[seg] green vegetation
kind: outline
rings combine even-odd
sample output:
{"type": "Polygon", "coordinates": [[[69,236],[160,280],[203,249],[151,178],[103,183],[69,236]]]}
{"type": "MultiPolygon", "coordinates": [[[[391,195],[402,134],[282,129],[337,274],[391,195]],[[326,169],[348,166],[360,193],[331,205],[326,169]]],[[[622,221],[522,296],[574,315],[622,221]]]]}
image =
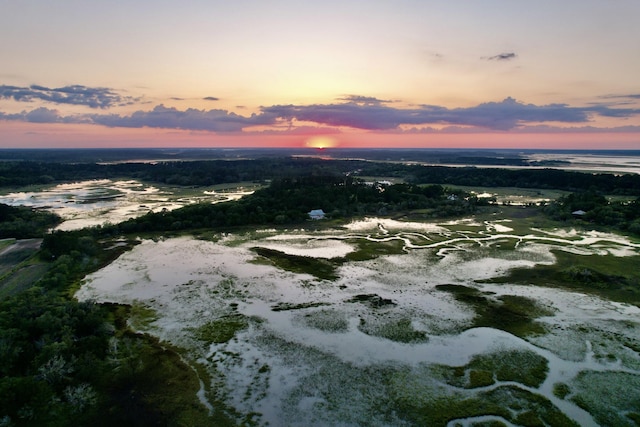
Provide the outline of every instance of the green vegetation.
{"type": "Polygon", "coordinates": [[[436,289],[452,293],[456,300],[469,305],[477,312],[471,327],[489,327],[506,331],[523,338],[533,334],[541,334],[545,332],[544,326],[534,320],[538,317],[548,316],[554,314],[550,310],[539,305],[536,301],[526,297],[510,295],[505,295],[495,298],[490,295],[486,295],[473,288],[460,285],[437,285],[436,289]]]}
{"type": "Polygon", "coordinates": [[[0,299],[6,298],[6,297],[18,294],[28,289],[45,276],[49,268],[49,265],[45,263],[36,263],[34,264],[21,264],[11,270],[0,279],[0,299]]]}
{"type": "Polygon", "coordinates": [[[326,332],[336,333],[345,332],[348,330],[348,321],[345,315],[341,312],[334,310],[324,309],[322,310],[318,310],[305,314],[302,318],[303,323],[308,327],[314,328],[326,332]]]}
{"type": "Polygon", "coordinates": [[[0,357],[3,362],[0,368],[0,410],[4,423],[17,426],[43,426],[82,425],[110,426],[119,424],[149,426],[161,423],[165,425],[204,425],[211,421],[208,412],[194,397],[200,385],[190,367],[186,366],[175,351],[147,336],[134,334],[125,328],[128,308],[121,306],[100,306],[68,299],[60,294],[37,287],[6,299],[0,305],[0,357]]]}
{"type": "Polygon", "coordinates": [[[2,258],[4,275],[2,279],[0,312],[0,424],[13,426],[120,425],[233,425],[222,404],[216,401],[221,409],[213,415],[195,398],[200,386],[195,370],[186,365],[175,349],[148,336],[132,333],[127,325],[127,319],[135,329],[147,328],[154,314],[141,306],[129,307],[78,301],[70,297],[84,275],[110,262],[136,242],[130,241],[123,245],[114,245],[111,238],[94,238],[95,229],[76,232],[58,232],[45,235],[39,261],[31,241],[13,242],[22,246],[2,258]]]}
{"type": "Polygon", "coordinates": [[[577,376],[572,385],[575,389],[575,394],[570,398],[577,404],[590,412],[600,425],[613,426],[636,426],[640,412],[640,401],[636,390],[640,390],[640,376],[632,374],[620,372],[603,373],[603,372],[584,371],[577,376]]]}
{"type": "MultiPolygon", "coordinates": [[[[503,386],[471,396],[463,392],[447,396],[437,395],[427,399],[417,399],[411,394],[405,394],[394,396],[396,400],[395,405],[398,415],[413,425],[444,426],[449,422],[458,419],[486,415],[495,415],[517,425],[536,426],[548,425],[562,427],[577,427],[578,425],[566,416],[550,402],[541,396],[514,386],[503,386]]],[[[410,388],[415,379],[405,378],[406,384],[410,388]]],[[[420,394],[428,391],[421,389],[420,394]]]]}
{"type": "Polygon", "coordinates": [[[428,341],[427,334],[423,331],[416,330],[413,326],[410,318],[403,317],[398,319],[387,319],[375,322],[361,322],[358,328],[361,331],[369,335],[387,339],[393,341],[404,343],[423,343],[428,341]]]}
{"type": "Polygon", "coordinates": [[[37,256],[41,241],[40,239],[17,240],[13,239],[7,239],[2,241],[4,243],[3,247],[0,251],[0,298],[21,292],[31,287],[34,283],[45,275],[49,267],[48,263],[40,261],[37,256]]]}
{"type": "Polygon", "coordinates": [[[444,380],[450,385],[462,388],[471,389],[493,385],[497,381],[517,382],[530,387],[537,387],[545,381],[548,370],[547,360],[531,351],[514,349],[479,355],[475,356],[467,365],[456,367],[441,365],[434,368],[437,374],[442,375],[444,380]]]}
{"type": "Polygon", "coordinates": [[[398,239],[380,242],[371,241],[363,238],[359,238],[357,239],[349,239],[348,242],[355,244],[358,248],[354,251],[349,253],[344,257],[349,261],[363,261],[373,259],[379,256],[400,254],[404,253],[403,247],[404,243],[402,240],[398,239]]]}
{"type": "MultiPolygon", "coordinates": [[[[127,177],[144,181],[184,186],[202,186],[233,182],[270,180],[298,176],[343,176],[347,173],[403,181],[409,184],[426,184],[455,185],[475,187],[508,187],[564,190],[574,192],[596,188],[606,194],[640,195],[640,176],[632,174],[621,175],[572,172],[558,169],[522,169],[428,166],[398,162],[372,162],[360,160],[330,160],[305,157],[285,157],[281,154],[267,158],[258,154],[259,158],[252,160],[243,159],[225,160],[162,161],[134,163],[97,164],[95,158],[83,158],[76,162],[68,163],[45,161],[26,161],[0,162],[0,186],[20,186],[78,181],[83,180],[127,177]]],[[[505,164],[505,158],[472,156],[457,162],[450,153],[444,163],[469,163],[466,161],[478,161],[484,164],[505,164]]],[[[506,164],[523,164],[522,159],[510,159],[506,164]]],[[[102,152],[98,157],[107,158],[112,154],[102,152]]],[[[406,161],[410,153],[403,153],[402,158],[406,161]]],[[[367,156],[372,157],[377,154],[368,150],[367,156]]],[[[389,154],[385,153],[383,160],[389,159],[389,154]]],[[[435,163],[433,158],[428,162],[435,163]]]]}
{"type": "Polygon", "coordinates": [[[512,350],[502,352],[475,356],[469,365],[469,368],[475,370],[483,370],[494,372],[495,376],[498,381],[514,381],[534,388],[540,386],[544,381],[548,372],[547,361],[544,357],[530,351],[522,350],[512,350]]]}
{"type": "Polygon", "coordinates": [[[553,394],[557,397],[561,399],[565,399],[571,392],[570,388],[567,384],[563,383],[555,383],[553,386],[553,394]]]}
{"type": "Polygon", "coordinates": [[[440,185],[424,186],[409,184],[399,184],[388,186],[369,185],[350,176],[315,176],[310,176],[280,179],[272,181],[270,186],[256,191],[252,194],[233,203],[206,204],[200,203],[189,205],[177,210],[150,213],[107,228],[109,233],[173,232],[206,228],[225,228],[264,225],[291,225],[309,222],[308,212],[314,209],[323,209],[331,219],[349,218],[364,215],[391,215],[417,209],[423,209],[423,217],[431,218],[474,213],[483,202],[476,197],[459,191],[447,192],[440,185]]]}
{"type": "Polygon", "coordinates": [[[134,303],[129,307],[128,318],[128,323],[131,328],[136,332],[149,330],[151,327],[151,323],[158,319],[155,311],[139,303],[134,303]]]}
{"type": "Polygon", "coordinates": [[[283,252],[267,248],[255,247],[251,249],[259,255],[268,259],[279,268],[296,273],[313,275],[315,277],[322,280],[334,280],[338,277],[335,271],[337,266],[335,261],[319,258],[287,254],[283,252]]]}
{"type": "Polygon", "coordinates": [[[514,283],[531,284],[539,286],[563,288],[596,294],[612,300],[629,303],[640,306],[640,271],[637,267],[640,261],[638,256],[621,257],[612,255],[581,255],[560,250],[555,250],[556,263],[552,265],[537,265],[531,268],[520,268],[511,270],[506,276],[495,278],[485,281],[491,283],[514,283]]]}
{"type": "Polygon", "coordinates": [[[236,313],[208,322],[194,330],[194,336],[198,339],[207,343],[212,343],[219,344],[228,342],[239,332],[247,328],[249,325],[248,318],[236,313]]]}
{"type": "Polygon", "coordinates": [[[630,201],[624,200],[610,201],[599,192],[592,191],[569,194],[559,198],[545,208],[545,212],[554,219],[567,221],[572,219],[577,223],[587,223],[599,225],[640,235],[640,198],[630,201]],[[579,214],[575,212],[584,212],[579,214]]]}
{"type": "Polygon", "coordinates": [[[357,302],[368,305],[371,308],[376,309],[383,308],[397,305],[391,299],[383,298],[376,294],[359,294],[345,301],[354,303],[357,302]]]}
{"type": "MultiPolygon", "coordinates": [[[[46,184],[85,179],[125,177],[180,186],[188,194],[191,186],[243,181],[270,185],[237,202],[214,205],[200,202],[178,210],[153,213],[123,223],[70,232],[44,233],[61,220],[44,212],[0,205],[0,237],[43,238],[41,250],[14,251],[0,260],[0,425],[30,426],[93,425],[232,425],[244,416],[225,406],[217,390],[207,391],[217,410],[212,415],[196,399],[200,379],[209,384],[203,368],[187,364],[177,348],[135,331],[149,330],[156,315],[144,306],[99,305],[70,298],[85,275],[106,265],[137,243],[134,236],[237,229],[259,225],[317,225],[308,221],[308,210],[323,208],[332,222],[367,214],[422,219],[480,213],[478,220],[493,220],[497,211],[504,218],[515,218],[514,233],[525,234],[529,227],[544,227],[555,220],[574,226],[594,226],[640,234],[640,198],[607,199],[601,194],[640,195],[640,180],[636,175],[584,174],[574,172],[431,167],[373,162],[270,158],[258,160],[174,162],[111,165],[22,162],[0,164],[0,185],[46,184]],[[447,188],[443,185],[539,188],[531,198],[543,191],[583,191],[564,195],[544,208],[501,206],[457,188],[447,188]],[[388,186],[368,185],[356,177],[360,175],[391,177],[396,184],[388,186]],[[571,214],[581,208],[585,215],[571,214]]],[[[500,386],[495,382],[512,381],[531,387],[539,387],[548,372],[546,360],[532,352],[515,350],[476,356],[464,367],[437,367],[442,382],[404,374],[401,368],[350,370],[375,382],[389,400],[379,409],[380,400],[372,399],[375,410],[417,425],[444,425],[453,419],[492,414],[518,425],[575,425],[546,399],[515,386],[500,386]]],[[[507,276],[489,280],[493,283],[510,282],[577,289],[640,306],[640,275],[637,256],[581,255],[556,250],[557,264],[511,270],[507,276]]],[[[639,425],[640,409],[632,391],[640,388],[636,374],[583,372],[572,384],[555,384],[554,395],[586,407],[602,425],[639,425]]],[[[476,311],[471,327],[493,327],[523,337],[546,332],[536,318],[554,314],[527,297],[488,295],[468,286],[442,285],[436,287],[476,311]]],[[[326,259],[297,256],[259,247],[254,252],[277,267],[323,280],[335,280],[340,264],[403,252],[403,241],[374,242],[363,239],[351,239],[358,249],[342,258],[326,259]]],[[[358,325],[362,333],[403,343],[426,342],[427,334],[414,328],[410,317],[393,316],[394,301],[375,294],[362,293],[345,301],[375,309],[375,315],[358,325]]],[[[310,328],[339,334],[348,331],[349,320],[319,301],[297,304],[276,304],[273,311],[298,310],[295,319],[310,328]]],[[[195,338],[206,344],[225,344],[250,326],[250,320],[236,312],[207,322],[193,331],[195,338]]],[[[500,250],[512,252],[516,240],[503,239],[500,250]]],[[[214,292],[230,292],[231,284],[223,281],[214,292]]],[[[266,382],[270,365],[262,365],[257,370],[266,382]]],[[[258,414],[246,414],[245,423],[251,425],[258,414]]],[[[469,226],[459,225],[459,231],[469,231],[469,226]]]]}
{"type": "Polygon", "coordinates": [[[61,218],[59,216],[49,212],[20,206],[11,206],[0,203],[0,239],[9,238],[23,239],[32,238],[40,238],[46,233],[48,229],[53,228],[61,222],[61,218]]]}
{"type": "Polygon", "coordinates": [[[281,302],[272,306],[272,311],[284,311],[299,310],[327,305],[329,303],[317,302],[313,302],[293,304],[281,302]]]}

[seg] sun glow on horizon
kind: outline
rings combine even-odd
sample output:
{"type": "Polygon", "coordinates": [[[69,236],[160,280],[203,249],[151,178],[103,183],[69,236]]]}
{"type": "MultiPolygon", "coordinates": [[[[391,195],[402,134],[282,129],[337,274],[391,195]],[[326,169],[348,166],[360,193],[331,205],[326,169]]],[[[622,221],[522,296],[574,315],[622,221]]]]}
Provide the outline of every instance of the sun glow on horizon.
{"type": "Polygon", "coordinates": [[[338,146],[338,140],[335,138],[323,135],[318,136],[314,136],[309,138],[305,141],[305,146],[310,148],[314,148],[322,150],[322,149],[331,148],[338,146]]]}

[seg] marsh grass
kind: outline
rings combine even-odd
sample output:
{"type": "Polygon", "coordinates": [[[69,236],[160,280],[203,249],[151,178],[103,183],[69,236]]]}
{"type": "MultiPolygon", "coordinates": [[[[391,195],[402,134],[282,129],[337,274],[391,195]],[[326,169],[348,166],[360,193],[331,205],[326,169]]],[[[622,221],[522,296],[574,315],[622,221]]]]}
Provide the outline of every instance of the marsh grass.
{"type": "Polygon", "coordinates": [[[533,352],[524,350],[510,350],[501,352],[479,355],[474,357],[467,368],[478,371],[492,372],[498,381],[514,381],[532,387],[538,387],[545,381],[548,370],[548,363],[545,358],[533,352]]]}
{"type": "Polygon", "coordinates": [[[571,388],[565,383],[555,383],[553,386],[553,394],[557,397],[561,399],[565,399],[571,392],[571,388]]]}
{"type": "Polygon", "coordinates": [[[500,417],[515,425],[536,426],[579,427],[577,423],[568,418],[549,401],[541,396],[513,386],[503,386],[492,390],[471,396],[461,393],[446,395],[436,395],[427,400],[417,400],[406,394],[398,398],[397,402],[398,414],[412,425],[437,426],[445,426],[453,420],[488,415],[500,417]]]}
{"type": "Polygon", "coordinates": [[[349,324],[346,315],[340,311],[328,309],[324,309],[322,310],[317,310],[306,314],[300,318],[300,319],[305,326],[331,333],[340,333],[347,332],[349,324]]]}
{"type": "Polygon", "coordinates": [[[494,385],[496,381],[505,382],[515,382],[534,388],[542,384],[546,378],[548,371],[548,363],[545,358],[531,351],[515,349],[475,355],[467,365],[452,367],[444,365],[437,365],[433,366],[433,372],[448,384],[459,388],[472,389],[494,385]]]}
{"type": "Polygon", "coordinates": [[[217,410],[210,414],[208,409],[198,401],[196,394],[200,388],[200,379],[205,385],[210,382],[207,371],[195,362],[189,366],[181,355],[182,350],[147,334],[133,333],[128,325],[131,314],[147,313],[147,309],[125,305],[105,303],[109,319],[115,324],[114,338],[127,348],[131,357],[122,360],[114,359],[114,369],[107,372],[102,372],[104,385],[108,390],[108,400],[100,401],[100,414],[93,419],[92,425],[101,426],[124,425],[149,426],[156,425],[179,426],[203,426],[207,425],[226,426],[236,425],[232,418],[235,414],[233,409],[226,406],[222,401],[223,397],[209,393],[209,401],[217,410]],[[130,359],[136,362],[132,365],[126,361],[130,359]]]}
{"type": "Polygon", "coordinates": [[[362,261],[374,259],[379,256],[386,255],[396,255],[406,253],[403,249],[404,243],[399,239],[380,242],[376,242],[361,238],[359,239],[351,239],[346,241],[348,242],[357,245],[357,250],[346,255],[345,258],[349,261],[362,261]]]}
{"type": "Polygon", "coordinates": [[[358,328],[360,331],[369,335],[387,339],[393,341],[403,343],[424,343],[428,341],[428,335],[423,331],[417,330],[414,328],[410,318],[405,317],[393,318],[373,321],[361,322],[358,328]]]}
{"type": "Polygon", "coordinates": [[[638,396],[638,390],[640,390],[640,376],[628,373],[618,372],[604,372],[582,371],[572,383],[575,393],[570,399],[591,413],[599,424],[611,426],[632,426],[637,425],[640,413],[640,400],[638,396]]]}
{"type": "Polygon", "coordinates": [[[234,314],[222,317],[208,322],[197,328],[192,328],[195,338],[204,342],[218,344],[225,343],[234,338],[237,333],[249,327],[249,321],[245,316],[235,313],[234,314]]]}
{"type": "Polygon", "coordinates": [[[522,338],[531,335],[542,334],[546,332],[545,327],[534,320],[538,317],[548,316],[554,314],[551,310],[538,304],[535,300],[523,296],[505,295],[495,298],[490,295],[485,294],[474,288],[461,285],[453,285],[437,285],[436,289],[451,293],[456,300],[470,306],[475,310],[476,314],[471,327],[489,327],[506,331],[522,338]]]}
{"type": "Polygon", "coordinates": [[[131,328],[136,331],[147,331],[151,328],[151,324],[159,318],[155,310],[152,309],[139,303],[133,303],[130,308],[128,321],[131,328]]]}
{"type": "Polygon", "coordinates": [[[136,348],[138,352],[139,370],[116,381],[112,394],[114,400],[103,418],[105,426],[118,424],[147,426],[154,425],[213,425],[230,426],[235,424],[221,411],[210,415],[207,409],[196,399],[196,394],[200,387],[198,377],[192,369],[183,362],[175,350],[146,335],[137,335],[132,338],[140,344],[136,348]]]}
{"type": "Polygon", "coordinates": [[[293,304],[294,303],[279,302],[271,307],[272,311],[278,312],[279,311],[286,311],[299,310],[316,307],[325,306],[330,304],[322,302],[312,302],[293,304]]]}
{"type": "Polygon", "coordinates": [[[336,271],[338,265],[342,264],[342,260],[336,258],[329,260],[321,258],[315,258],[311,257],[287,254],[283,252],[267,248],[257,247],[253,247],[252,250],[259,255],[271,261],[276,266],[284,270],[302,274],[309,274],[319,279],[332,281],[338,278],[336,271]]]}
{"type": "Polygon", "coordinates": [[[598,295],[616,301],[629,303],[640,306],[640,261],[640,256],[632,256],[620,257],[612,255],[580,255],[560,250],[553,250],[557,262],[552,265],[537,265],[531,268],[514,268],[507,275],[483,281],[487,283],[517,283],[531,285],[569,289],[598,295]]]}

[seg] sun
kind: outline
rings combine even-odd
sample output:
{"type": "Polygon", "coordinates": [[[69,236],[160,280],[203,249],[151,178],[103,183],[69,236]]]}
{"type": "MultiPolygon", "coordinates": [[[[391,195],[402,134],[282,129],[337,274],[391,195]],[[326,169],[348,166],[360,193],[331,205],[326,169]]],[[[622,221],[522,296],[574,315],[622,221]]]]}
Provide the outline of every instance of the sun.
{"type": "Polygon", "coordinates": [[[314,148],[322,150],[323,149],[335,147],[338,145],[338,141],[335,138],[327,136],[314,136],[309,138],[305,141],[305,146],[310,148],[314,148]]]}

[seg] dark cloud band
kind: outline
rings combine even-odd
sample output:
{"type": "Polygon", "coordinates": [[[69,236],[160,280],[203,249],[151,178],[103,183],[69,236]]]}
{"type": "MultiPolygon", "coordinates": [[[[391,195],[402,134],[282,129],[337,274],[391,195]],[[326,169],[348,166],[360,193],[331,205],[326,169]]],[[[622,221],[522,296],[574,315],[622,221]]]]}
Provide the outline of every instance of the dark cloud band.
{"type": "Polygon", "coordinates": [[[144,127],[222,132],[239,132],[253,126],[290,123],[293,130],[293,121],[312,122],[321,125],[369,130],[396,130],[401,126],[449,125],[481,128],[506,131],[528,124],[555,123],[586,124],[595,116],[622,118],[640,115],[640,108],[616,108],[606,105],[593,105],[585,107],[572,107],[565,104],[536,105],[519,102],[512,98],[507,98],[502,101],[483,103],[473,107],[451,109],[432,105],[423,105],[413,108],[397,108],[386,105],[374,98],[350,96],[347,102],[327,104],[299,105],[278,105],[262,107],[260,113],[244,116],[221,109],[202,110],[194,109],[180,110],[176,108],[159,105],[149,111],[137,111],[129,115],[111,114],[86,114],[63,116],[56,110],[41,108],[17,114],[0,114],[0,119],[55,123],[90,123],[113,127],[140,128],[144,127]]]}
{"type": "Polygon", "coordinates": [[[130,97],[123,96],[111,89],[107,88],[93,88],[81,85],[74,85],[57,88],[50,88],[39,85],[32,85],[28,87],[21,87],[4,85],[0,85],[0,99],[12,99],[16,101],[27,102],[37,100],[60,104],[80,105],[98,109],[105,109],[115,106],[132,105],[137,99],[130,97]]]}

